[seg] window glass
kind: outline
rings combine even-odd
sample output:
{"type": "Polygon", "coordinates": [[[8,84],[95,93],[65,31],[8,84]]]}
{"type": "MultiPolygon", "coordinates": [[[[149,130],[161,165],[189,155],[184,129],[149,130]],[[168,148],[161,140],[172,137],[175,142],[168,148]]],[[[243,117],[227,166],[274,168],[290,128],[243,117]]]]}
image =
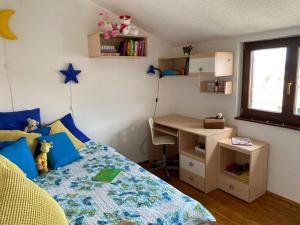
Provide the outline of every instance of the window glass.
{"type": "MultiPolygon", "coordinates": [[[[252,109],[271,112],[280,113],[282,112],[283,93],[284,85],[285,69],[287,48],[283,47],[279,48],[273,48],[269,49],[255,50],[251,51],[250,73],[249,104],[248,108],[252,109]]],[[[297,99],[298,109],[300,106],[300,98],[297,99]]]]}

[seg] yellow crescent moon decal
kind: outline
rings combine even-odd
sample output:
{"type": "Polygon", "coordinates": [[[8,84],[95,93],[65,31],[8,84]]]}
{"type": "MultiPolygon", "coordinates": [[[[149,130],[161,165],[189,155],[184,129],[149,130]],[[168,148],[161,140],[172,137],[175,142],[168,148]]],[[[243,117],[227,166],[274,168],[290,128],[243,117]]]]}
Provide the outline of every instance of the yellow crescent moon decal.
{"type": "Polygon", "coordinates": [[[4,38],[12,40],[16,40],[17,38],[17,36],[10,30],[8,22],[11,15],[12,16],[15,12],[12,10],[0,10],[0,36],[4,37],[4,38]]]}

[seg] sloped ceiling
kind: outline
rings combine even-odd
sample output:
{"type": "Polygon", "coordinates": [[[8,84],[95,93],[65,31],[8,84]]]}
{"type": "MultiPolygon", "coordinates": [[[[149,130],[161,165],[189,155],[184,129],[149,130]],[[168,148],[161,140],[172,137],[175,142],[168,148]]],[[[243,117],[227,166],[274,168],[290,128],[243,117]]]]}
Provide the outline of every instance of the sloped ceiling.
{"type": "Polygon", "coordinates": [[[132,16],[134,23],[156,36],[174,45],[199,42],[227,37],[286,28],[300,26],[300,0],[92,0],[101,6],[117,14],[128,14],[132,16]]]}

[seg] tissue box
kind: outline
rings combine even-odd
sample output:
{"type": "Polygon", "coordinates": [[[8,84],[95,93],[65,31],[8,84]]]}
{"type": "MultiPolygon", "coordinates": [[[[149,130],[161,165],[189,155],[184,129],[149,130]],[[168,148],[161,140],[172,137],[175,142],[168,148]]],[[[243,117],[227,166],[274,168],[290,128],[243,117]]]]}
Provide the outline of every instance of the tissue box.
{"type": "Polygon", "coordinates": [[[224,129],[225,125],[225,120],[223,119],[210,118],[206,118],[204,121],[204,128],[207,129],[224,129]]]}

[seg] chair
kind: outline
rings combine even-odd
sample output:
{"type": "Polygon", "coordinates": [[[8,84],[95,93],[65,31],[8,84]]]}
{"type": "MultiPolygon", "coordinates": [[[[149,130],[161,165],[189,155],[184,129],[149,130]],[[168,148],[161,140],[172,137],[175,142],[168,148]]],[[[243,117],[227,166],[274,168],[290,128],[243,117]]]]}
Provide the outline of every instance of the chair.
{"type": "Polygon", "coordinates": [[[153,145],[159,146],[160,145],[162,146],[163,154],[163,160],[158,162],[159,166],[149,170],[152,172],[153,172],[160,169],[164,169],[166,173],[166,179],[169,179],[170,177],[169,171],[167,170],[178,170],[178,167],[174,166],[167,165],[168,160],[167,159],[166,150],[166,146],[169,145],[175,145],[176,143],[176,138],[172,136],[167,135],[163,136],[155,136],[154,123],[154,122],[153,118],[149,118],[148,120],[150,128],[152,141],[153,145]]]}

